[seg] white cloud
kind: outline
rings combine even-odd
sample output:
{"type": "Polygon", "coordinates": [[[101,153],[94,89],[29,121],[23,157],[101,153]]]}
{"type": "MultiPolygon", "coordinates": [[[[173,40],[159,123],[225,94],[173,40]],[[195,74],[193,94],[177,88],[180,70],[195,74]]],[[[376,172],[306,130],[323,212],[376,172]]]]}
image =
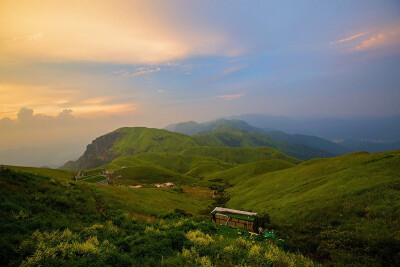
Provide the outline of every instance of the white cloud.
{"type": "Polygon", "coordinates": [[[148,65],[146,66],[136,68],[133,72],[128,72],[127,70],[123,69],[116,71],[113,72],[113,74],[121,77],[134,77],[142,75],[144,75],[161,71],[161,68],[157,66],[148,65]]]}
{"type": "Polygon", "coordinates": [[[221,98],[225,100],[230,100],[234,99],[239,98],[245,95],[244,93],[240,93],[240,94],[223,95],[216,96],[217,98],[221,98]]]}

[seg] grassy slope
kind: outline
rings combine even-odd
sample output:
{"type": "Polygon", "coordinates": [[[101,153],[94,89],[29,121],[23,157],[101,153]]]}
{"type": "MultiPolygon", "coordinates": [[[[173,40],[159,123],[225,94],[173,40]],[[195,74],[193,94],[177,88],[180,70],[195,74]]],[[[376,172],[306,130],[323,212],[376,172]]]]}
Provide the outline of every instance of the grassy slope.
{"type": "MultiPolygon", "coordinates": [[[[319,215],[315,214],[318,209],[324,210],[327,205],[335,204],[336,201],[342,202],[344,197],[352,196],[360,192],[365,193],[370,189],[383,185],[397,182],[400,177],[400,151],[394,151],[385,153],[371,154],[363,153],[351,154],[330,159],[318,159],[305,162],[296,167],[255,177],[230,190],[232,197],[230,204],[234,206],[240,206],[269,212],[278,219],[283,220],[293,217],[310,220],[319,219],[319,215]],[[313,204],[314,209],[309,210],[306,204],[313,204]],[[264,200],[262,206],[257,204],[260,199],[264,200]],[[246,204],[240,202],[246,198],[246,204]]],[[[339,208],[336,215],[340,213],[339,208]]]]}
{"type": "Polygon", "coordinates": [[[299,144],[292,144],[271,139],[264,133],[254,131],[250,132],[242,129],[226,125],[225,125],[211,131],[191,136],[197,143],[203,146],[236,147],[255,147],[266,146],[274,148],[296,158],[303,159],[309,159],[319,157],[328,157],[334,155],[324,151],[299,144]]]}
{"type": "MultiPolygon", "coordinates": [[[[132,156],[126,156],[120,157],[105,166],[107,170],[115,170],[117,175],[123,176],[116,182],[129,184],[148,183],[157,183],[170,181],[175,183],[193,185],[200,185],[202,182],[191,177],[200,178],[210,176],[217,172],[223,171],[237,166],[240,162],[249,162],[261,159],[280,158],[285,159],[276,162],[286,162],[291,166],[289,162],[298,163],[299,161],[271,148],[263,148],[255,149],[239,148],[200,147],[187,149],[181,155],[150,152],[132,156]],[[228,159],[231,163],[224,162],[228,159]],[[124,165],[127,169],[121,169],[124,165]]],[[[88,174],[99,173],[101,167],[87,171],[88,174]]]]}
{"type": "Polygon", "coordinates": [[[269,159],[271,160],[260,161],[244,164],[225,170],[219,172],[215,172],[207,176],[207,180],[211,180],[220,179],[225,182],[231,184],[235,184],[246,181],[252,177],[261,175],[267,173],[284,169],[289,168],[295,166],[294,164],[280,159],[269,159]]]}
{"type": "Polygon", "coordinates": [[[65,179],[50,178],[30,173],[18,173],[7,170],[0,172],[0,266],[181,266],[197,265],[208,266],[212,264],[228,266],[243,264],[248,265],[270,265],[285,266],[289,264],[313,266],[310,260],[300,255],[283,252],[274,246],[267,243],[258,243],[254,246],[249,240],[219,237],[216,226],[199,218],[188,219],[182,217],[182,212],[164,214],[178,207],[194,213],[198,212],[203,204],[207,204],[211,196],[209,192],[191,190],[187,193],[178,193],[170,189],[154,189],[132,190],[114,187],[100,186],[83,182],[66,181],[65,179]],[[157,219],[153,215],[165,215],[157,219]]]}
{"type": "Polygon", "coordinates": [[[159,129],[140,127],[124,127],[97,138],[88,145],[86,150],[82,156],[76,161],[69,161],[61,167],[62,169],[81,170],[85,170],[95,168],[108,163],[120,156],[130,156],[148,152],[172,153],[176,153],[193,146],[198,146],[196,142],[190,137],[182,134],[159,129]]]}
{"type": "Polygon", "coordinates": [[[76,171],[64,170],[57,169],[43,168],[30,167],[14,166],[5,166],[8,168],[15,171],[24,172],[45,176],[53,178],[62,179],[72,179],[76,173],[76,171]]]}
{"type": "MultiPolygon", "coordinates": [[[[155,153],[143,153],[138,155],[132,156],[120,157],[114,160],[112,163],[118,166],[128,166],[149,165],[158,166],[179,173],[183,174],[198,166],[198,164],[206,163],[223,164],[221,161],[215,158],[208,157],[192,156],[185,156],[177,154],[155,153]]],[[[232,164],[224,164],[229,168],[232,164]]]]}
{"type": "Polygon", "coordinates": [[[210,157],[215,158],[228,163],[235,164],[235,163],[240,164],[247,163],[264,160],[273,159],[281,159],[295,164],[300,163],[300,161],[285,154],[275,149],[267,147],[249,148],[223,147],[194,147],[184,150],[180,155],[187,156],[195,156],[210,157]]]}
{"type": "MultiPolygon", "coordinates": [[[[201,157],[214,158],[210,161],[215,163],[215,159],[224,161],[230,163],[246,163],[274,158],[278,158],[295,163],[300,162],[287,156],[280,152],[265,147],[272,147],[292,156],[296,158],[306,159],[314,157],[321,157],[330,156],[323,152],[300,145],[294,145],[273,140],[256,131],[251,133],[241,129],[228,125],[223,125],[211,132],[191,136],[159,129],[155,129],[142,127],[127,127],[118,129],[112,132],[97,138],[88,146],[84,154],[76,161],[69,161],[61,168],[76,170],[84,170],[96,168],[109,163],[119,157],[133,156],[148,153],[152,153],[132,160],[154,164],[182,174],[189,172],[193,167],[189,165],[197,160],[192,157],[201,157]],[[260,151],[250,150],[246,148],[257,148],[262,146],[266,146],[260,151]],[[225,147],[234,147],[238,149],[230,150],[225,147]],[[184,159],[177,156],[178,154],[185,156],[184,159]],[[211,149],[203,146],[211,146],[216,148],[211,149]],[[169,154],[169,156],[163,155],[160,154],[169,154]],[[243,147],[242,151],[238,150],[243,147]],[[262,155],[256,156],[257,153],[262,155]]],[[[201,168],[202,170],[198,173],[203,173],[206,168],[201,168]]]]}
{"type": "MultiPolygon", "coordinates": [[[[138,166],[130,166],[125,169],[119,169],[115,172],[122,177],[116,180],[117,183],[126,183],[130,180],[134,183],[146,184],[163,183],[168,182],[172,182],[178,185],[198,185],[199,181],[191,177],[180,174],[164,168],[158,166],[144,165],[138,166]]],[[[113,166],[112,164],[107,166],[113,166]]]]}
{"type": "MultiPolygon", "coordinates": [[[[254,177],[228,190],[231,199],[228,203],[228,207],[260,212],[269,214],[274,222],[280,225],[287,225],[289,229],[297,231],[297,236],[303,230],[306,241],[292,237],[298,248],[306,246],[310,253],[316,253],[318,257],[322,257],[335,261],[345,261],[347,265],[353,261],[372,260],[365,255],[381,247],[400,249],[400,193],[400,150],[382,153],[372,154],[360,152],[329,159],[316,159],[305,162],[295,167],[254,177]],[[355,249],[352,253],[345,250],[355,249]]],[[[389,256],[388,260],[393,260],[393,253],[387,256],[381,255],[383,260],[389,256]]]]}
{"type": "Polygon", "coordinates": [[[171,132],[165,130],[141,127],[129,127],[117,129],[117,132],[123,133],[123,137],[113,144],[112,149],[116,154],[124,156],[137,154],[145,152],[155,152],[172,153],[182,151],[183,149],[198,145],[190,137],[182,134],[171,132]]]}

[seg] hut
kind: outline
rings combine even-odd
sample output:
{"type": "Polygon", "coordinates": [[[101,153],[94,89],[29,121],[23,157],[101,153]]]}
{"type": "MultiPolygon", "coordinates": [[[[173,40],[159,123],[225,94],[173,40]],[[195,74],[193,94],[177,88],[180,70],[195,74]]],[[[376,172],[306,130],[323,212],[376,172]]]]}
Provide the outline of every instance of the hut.
{"type": "Polygon", "coordinates": [[[237,228],[243,228],[250,231],[255,232],[258,228],[258,218],[257,213],[250,212],[231,209],[219,207],[216,207],[211,213],[211,221],[219,225],[224,225],[237,228]]]}
{"type": "Polygon", "coordinates": [[[171,182],[166,182],[168,183],[156,184],[155,183],[155,187],[160,188],[168,187],[172,187],[176,185],[175,184],[171,182]]]}

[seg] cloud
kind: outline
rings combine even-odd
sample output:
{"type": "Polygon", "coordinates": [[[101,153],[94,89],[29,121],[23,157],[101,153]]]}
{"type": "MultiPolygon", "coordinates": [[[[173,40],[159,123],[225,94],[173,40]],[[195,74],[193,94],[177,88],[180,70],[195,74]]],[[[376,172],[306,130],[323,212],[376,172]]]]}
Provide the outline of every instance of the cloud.
{"type": "Polygon", "coordinates": [[[337,43],[341,43],[350,41],[358,38],[368,34],[368,32],[364,32],[364,33],[355,34],[355,35],[348,37],[337,41],[333,41],[329,43],[332,45],[337,43]]]}
{"type": "Polygon", "coordinates": [[[165,91],[161,89],[156,92],[160,93],[164,93],[165,91]]]}
{"type": "Polygon", "coordinates": [[[385,45],[386,39],[387,41],[387,36],[384,34],[379,34],[374,36],[373,36],[366,40],[365,40],[359,45],[354,48],[354,50],[359,50],[370,49],[376,47],[385,45]]]}
{"type": "Polygon", "coordinates": [[[133,77],[137,76],[144,75],[161,71],[161,68],[157,66],[153,66],[149,65],[150,66],[145,66],[136,68],[133,72],[128,72],[127,70],[123,69],[116,71],[113,72],[113,74],[121,77],[133,77]]]}
{"type": "Polygon", "coordinates": [[[211,55],[224,56],[238,55],[243,49],[236,43],[232,41],[230,35],[220,28],[212,28],[193,20],[188,20],[166,2],[136,1],[120,0],[111,2],[106,0],[89,0],[82,2],[69,1],[35,0],[23,0],[18,2],[11,0],[2,0],[0,6],[3,12],[0,21],[0,40],[8,40],[0,44],[0,58],[27,60],[35,60],[56,62],[63,61],[78,61],[123,63],[136,64],[168,62],[193,56],[211,55]],[[165,13],[171,14],[166,17],[165,13]]]}
{"type": "Polygon", "coordinates": [[[238,71],[239,71],[247,67],[247,65],[245,64],[241,64],[243,65],[238,65],[230,67],[222,71],[221,75],[224,76],[226,76],[238,71]]]}
{"type": "Polygon", "coordinates": [[[40,86],[13,84],[6,84],[0,83],[0,93],[2,96],[0,99],[0,109],[1,107],[0,117],[23,118],[28,118],[32,115],[32,111],[23,107],[31,107],[40,113],[55,115],[61,110],[67,110],[72,109],[78,116],[95,117],[112,114],[131,114],[137,110],[137,103],[131,102],[127,96],[123,95],[97,96],[94,94],[90,94],[72,89],[64,89],[40,86]]]}
{"type": "Polygon", "coordinates": [[[391,53],[394,51],[398,51],[398,46],[396,50],[396,48],[400,43],[400,26],[399,22],[394,24],[385,26],[379,29],[361,33],[334,42],[330,42],[330,44],[348,43],[345,47],[346,52],[357,52],[367,50],[381,50],[386,53],[391,53]],[[388,49],[386,48],[395,48],[393,49],[388,49]]]}
{"type": "Polygon", "coordinates": [[[241,97],[245,95],[246,94],[242,93],[240,94],[224,95],[215,96],[218,98],[221,98],[225,100],[230,100],[235,99],[241,97]]]}

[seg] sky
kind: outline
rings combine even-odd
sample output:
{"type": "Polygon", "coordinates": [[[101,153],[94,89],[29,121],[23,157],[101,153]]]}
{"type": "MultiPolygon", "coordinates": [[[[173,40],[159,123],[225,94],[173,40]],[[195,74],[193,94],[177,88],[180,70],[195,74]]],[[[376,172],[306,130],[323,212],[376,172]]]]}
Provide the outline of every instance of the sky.
{"type": "Polygon", "coordinates": [[[77,1],[71,0],[0,0],[0,150],[12,148],[64,142],[69,143],[89,141],[99,135],[123,126],[163,127],[171,123],[191,120],[204,121],[226,116],[250,113],[264,113],[278,116],[299,117],[341,117],[389,116],[400,112],[400,2],[383,0],[303,1],[220,1],[202,0],[194,1],[176,0],[116,1],[94,0],[77,1]]]}

